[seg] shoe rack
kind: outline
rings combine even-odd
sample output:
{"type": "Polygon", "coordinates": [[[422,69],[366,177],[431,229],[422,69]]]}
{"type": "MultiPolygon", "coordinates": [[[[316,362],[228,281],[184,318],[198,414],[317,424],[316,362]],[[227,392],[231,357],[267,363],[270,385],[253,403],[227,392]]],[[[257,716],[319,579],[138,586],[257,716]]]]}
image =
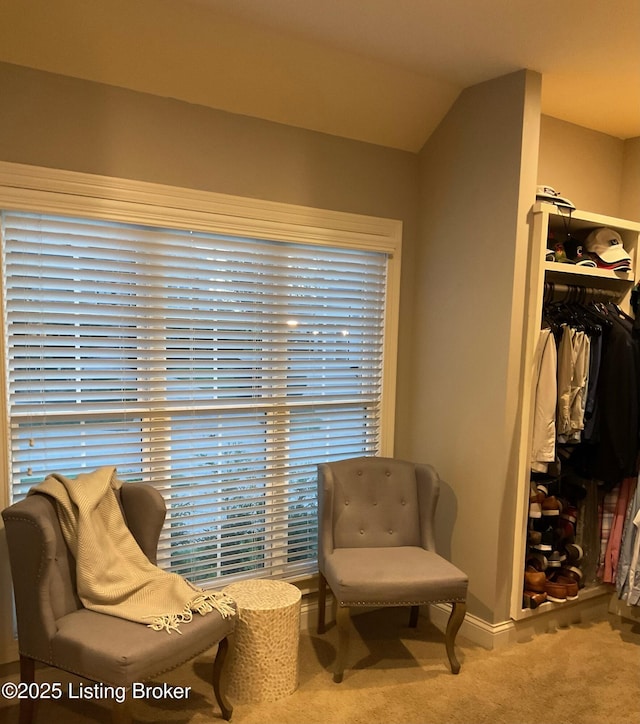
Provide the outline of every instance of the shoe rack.
{"type": "MultiPolygon", "coordinates": [[[[558,503],[554,491],[532,484],[529,454],[533,429],[535,362],[535,351],[539,336],[543,305],[556,293],[574,292],[583,299],[602,299],[616,303],[627,313],[631,313],[631,294],[637,279],[638,266],[637,261],[640,250],[640,224],[623,219],[577,210],[572,212],[549,203],[536,202],[529,214],[530,237],[524,339],[523,395],[521,402],[521,419],[517,489],[517,507],[511,599],[511,618],[517,621],[555,611],[603,596],[611,596],[612,587],[603,585],[582,585],[578,573],[573,574],[573,581],[578,584],[578,590],[569,580],[557,596],[553,585],[547,588],[551,595],[537,601],[534,591],[523,597],[525,583],[541,590],[549,576],[540,570],[530,570],[525,581],[526,564],[533,554],[543,558],[555,555],[553,542],[547,540],[550,530],[564,524],[571,525],[572,510],[562,511],[562,502],[558,503]],[[550,235],[562,240],[568,234],[583,239],[590,231],[600,227],[611,228],[618,232],[631,259],[631,271],[625,272],[547,261],[547,241],[550,235]],[[536,506],[541,506],[538,519],[536,506]]],[[[579,569],[580,552],[575,546],[575,539],[567,538],[573,560],[553,561],[553,567],[563,571],[551,578],[564,577],[572,566],[579,569]]]]}

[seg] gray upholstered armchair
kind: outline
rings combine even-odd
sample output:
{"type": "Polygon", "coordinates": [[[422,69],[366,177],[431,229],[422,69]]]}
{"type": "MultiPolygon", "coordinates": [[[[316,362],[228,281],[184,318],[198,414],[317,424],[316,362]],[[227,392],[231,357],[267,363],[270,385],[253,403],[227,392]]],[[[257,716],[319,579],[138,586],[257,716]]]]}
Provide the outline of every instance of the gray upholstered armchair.
{"type": "MultiPolygon", "coordinates": [[[[34,682],[36,661],[79,675],[92,681],[128,689],[135,682],[144,682],[180,665],[218,643],[218,648],[212,674],[213,689],[223,717],[230,720],[232,709],[221,689],[221,673],[228,648],[227,635],[234,629],[235,617],[224,618],[215,610],[204,616],[197,616],[177,634],[170,635],[151,629],[145,625],[83,608],[76,591],[74,560],[65,542],[51,498],[37,493],[3,510],[14,588],[17,616],[21,682],[34,682]]],[[[158,491],[146,484],[124,484],[118,493],[126,523],[140,547],[152,563],[156,563],[156,549],[166,510],[163,498],[158,491]]],[[[20,724],[33,721],[33,700],[24,699],[20,703],[20,724]]],[[[126,700],[124,704],[114,702],[113,721],[129,721],[126,700]]]]}
{"type": "Polygon", "coordinates": [[[318,465],[319,528],[319,589],[318,632],[323,634],[325,626],[326,584],[331,588],[337,604],[338,648],[334,681],[341,682],[346,662],[350,626],[349,609],[353,607],[411,606],[410,625],[417,626],[420,605],[447,601],[453,604],[445,635],[446,648],[452,672],[458,674],[460,667],[454,648],[455,638],[465,616],[468,579],[465,574],[435,552],[433,521],[439,493],[439,477],[432,467],[389,458],[363,457],[318,465]]]}

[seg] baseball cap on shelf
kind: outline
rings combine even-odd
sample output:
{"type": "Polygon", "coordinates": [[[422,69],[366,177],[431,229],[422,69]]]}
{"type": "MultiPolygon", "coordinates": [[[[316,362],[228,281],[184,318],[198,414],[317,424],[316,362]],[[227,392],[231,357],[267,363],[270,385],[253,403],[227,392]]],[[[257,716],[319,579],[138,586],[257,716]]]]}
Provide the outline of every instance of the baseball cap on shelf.
{"type": "Polygon", "coordinates": [[[571,236],[570,236],[562,243],[567,257],[574,264],[585,267],[596,267],[596,262],[590,257],[584,253],[582,243],[577,239],[571,236]]]}
{"type": "Polygon", "coordinates": [[[568,199],[560,195],[553,187],[545,185],[538,185],[536,191],[536,199],[554,204],[559,207],[565,208],[571,210],[575,210],[575,205],[568,199]]]}
{"type": "Polygon", "coordinates": [[[630,266],[631,259],[628,253],[624,248],[622,239],[619,233],[612,229],[602,227],[593,230],[589,233],[584,242],[584,248],[596,258],[596,263],[600,260],[603,266],[630,266]]]}

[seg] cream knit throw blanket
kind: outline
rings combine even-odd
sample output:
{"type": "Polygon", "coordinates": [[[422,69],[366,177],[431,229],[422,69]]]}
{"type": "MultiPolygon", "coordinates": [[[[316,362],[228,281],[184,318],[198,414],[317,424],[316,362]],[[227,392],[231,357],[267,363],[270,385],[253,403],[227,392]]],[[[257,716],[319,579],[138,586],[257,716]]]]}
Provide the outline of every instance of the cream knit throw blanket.
{"type": "Polygon", "coordinates": [[[74,480],[58,474],[50,475],[39,485],[32,488],[29,493],[43,493],[52,497],[55,501],[60,524],[65,540],[76,560],[77,593],[87,609],[146,624],[155,630],[180,631],[179,626],[192,620],[194,612],[204,615],[216,609],[223,617],[234,616],[233,600],[223,593],[208,593],[195,587],[179,575],[166,572],[151,563],[136,542],[125,523],[115,492],[122,485],[113,467],[105,467],[88,474],[80,474],[74,480]]]}

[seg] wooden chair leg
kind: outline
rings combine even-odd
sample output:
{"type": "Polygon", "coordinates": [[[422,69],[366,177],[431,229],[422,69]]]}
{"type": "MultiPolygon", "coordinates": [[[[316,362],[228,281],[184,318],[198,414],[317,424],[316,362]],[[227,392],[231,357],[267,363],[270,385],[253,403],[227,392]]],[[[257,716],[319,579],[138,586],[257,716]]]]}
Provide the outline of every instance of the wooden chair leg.
{"type": "MultiPolygon", "coordinates": [[[[35,660],[20,654],[20,682],[28,684],[35,682],[35,660]]],[[[33,722],[36,698],[22,698],[19,703],[19,724],[30,724],[33,722]]]]}
{"type": "Polygon", "coordinates": [[[229,648],[229,643],[227,638],[223,638],[218,644],[218,648],[213,667],[213,680],[212,680],[215,697],[221,710],[222,716],[225,720],[229,721],[232,715],[233,707],[226,698],[222,689],[221,682],[225,662],[229,648]]]}
{"type": "Polygon", "coordinates": [[[454,646],[456,636],[464,619],[466,612],[466,602],[454,602],[451,613],[446,627],[445,638],[446,649],[451,668],[453,674],[458,674],[460,669],[460,664],[457,659],[454,646]]]}
{"type": "Polygon", "coordinates": [[[326,598],[326,591],[327,585],[326,580],[322,573],[319,573],[318,584],[318,615],[317,630],[318,634],[323,634],[325,631],[325,620],[326,598]]]}
{"type": "Polygon", "coordinates": [[[417,626],[419,615],[420,610],[420,606],[416,605],[411,607],[410,612],[409,627],[416,628],[417,626]]]}
{"type": "Polygon", "coordinates": [[[333,676],[333,680],[336,684],[342,682],[349,644],[351,622],[350,617],[350,610],[347,606],[337,606],[336,619],[338,631],[338,649],[336,659],[335,671],[333,676]]]}

